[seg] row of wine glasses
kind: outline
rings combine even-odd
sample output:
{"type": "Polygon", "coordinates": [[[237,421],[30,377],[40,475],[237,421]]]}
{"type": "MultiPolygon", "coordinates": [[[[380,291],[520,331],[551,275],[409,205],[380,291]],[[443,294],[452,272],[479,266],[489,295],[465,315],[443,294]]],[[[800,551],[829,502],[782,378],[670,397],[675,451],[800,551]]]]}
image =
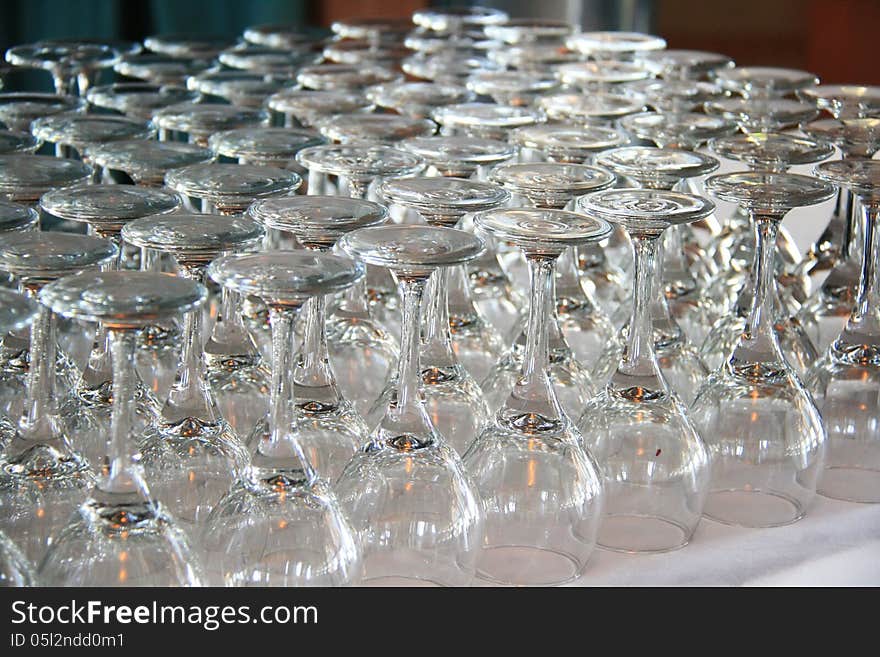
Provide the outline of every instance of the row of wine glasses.
{"type": "Polygon", "coordinates": [[[880,293],[878,289],[880,165],[870,159],[880,145],[880,89],[820,84],[810,72],[739,66],[720,54],[667,50],[661,37],[634,33],[580,32],[564,22],[509,19],[500,11],[475,8],[417,11],[412,22],[343,21],[323,43],[288,26],[252,27],[241,42],[180,36],[149,37],[143,45],[61,41],[9,49],[9,63],[52,71],[57,94],[0,93],[0,137],[0,270],[5,274],[0,334],[0,581],[16,585],[139,585],[560,584],[582,576],[596,547],[624,552],[659,553],[688,545],[702,518],[755,528],[788,524],[804,517],[816,492],[854,502],[880,502],[880,293]],[[803,258],[785,225],[807,218],[799,209],[831,202],[838,195],[828,226],[803,258]],[[98,72],[111,70],[132,80],[99,85],[98,72]]]}

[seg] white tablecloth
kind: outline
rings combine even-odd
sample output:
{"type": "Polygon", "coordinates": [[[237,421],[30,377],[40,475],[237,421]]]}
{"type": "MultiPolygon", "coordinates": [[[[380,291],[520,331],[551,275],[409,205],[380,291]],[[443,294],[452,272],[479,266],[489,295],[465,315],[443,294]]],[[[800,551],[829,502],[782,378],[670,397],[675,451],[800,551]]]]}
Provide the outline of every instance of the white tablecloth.
{"type": "Polygon", "coordinates": [[[583,586],[669,585],[702,586],[750,585],[785,586],[880,586],[880,505],[848,503],[817,496],[803,519],[788,526],[765,529],[750,529],[728,526],[705,519],[700,524],[690,544],[682,549],[662,554],[640,555],[625,554],[597,549],[584,574],[574,585],[583,586]]]}

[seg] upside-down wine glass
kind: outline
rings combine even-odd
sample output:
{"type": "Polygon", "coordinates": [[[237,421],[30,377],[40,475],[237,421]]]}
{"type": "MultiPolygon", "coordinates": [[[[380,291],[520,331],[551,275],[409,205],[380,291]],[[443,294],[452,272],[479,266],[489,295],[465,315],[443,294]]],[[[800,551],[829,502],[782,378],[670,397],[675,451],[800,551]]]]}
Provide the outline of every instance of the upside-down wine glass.
{"type": "Polygon", "coordinates": [[[628,552],[661,552],[681,548],[690,541],[702,514],[709,478],[709,453],[683,402],[669,386],[656,358],[650,310],[656,267],[656,251],[664,231],[671,226],[703,219],[714,211],[714,203],[700,197],[666,190],[604,190],[578,199],[578,209],[591,217],[622,223],[631,237],[635,260],[635,289],[626,346],[617,367],[598,394],[588,404],[578,423],[586,446],[603,467],[605,490],[605,517],[599,531],[598,544],[610,550],[628,552]]]}
{"type": "Polygon", "coordinates": [[[135,357],[138,330],[158,318],[194,310],[206,300],[206,289],[193,281],[152,272],[116,271],[65,277],[41,291],[41,300],[58,313],[104,325],[110,334],[113,365],[113,409],[109,445],[109,469],[99,477],[90,494],[57,537],[40,565],[38,575],[45,585],[60,586],[200,586],[205,583],[200,562],[183,532],[161,503],[154,498],[144,479],[142,466],[137,455],[137,442],[141,435],[133,426],[135,357]]]}
{"type": "Polygon", "coordinates": [[[692,413],[712,454],[712,474],[705,511],[708,517],[723,523],[755,527],[767,527],[788,524],[802,518],[815,492],[826,450],[826,432],[814,401],[785,357],[773,325],[776,318],[773,293],[775,245],[778,224],[792,208],[818,203],[834,197],[834,187],[818,179],[799,175],[757,171],[712,176],[706,182],[707,190],[722,199],[740,203],[751,214],[755,233],[755,287],[746,324],[733,349],[702,385],[692,406],[692,413]]]}
{"type": "Polygon", "coordinates": [[[467,585],[473,580],[476,556],[482,537],[482,518],[479,499],[464,473],[460,458],[446,443],[432,423],[419,392],[419,343],[420,305],[426,283],[436,268],[460,265],[484,249],[482,241],[468,233],[450,228],[415,225],[362,228],[341,238],[340,247],[355,258],[390,268],[397,279],[403,302],[403,324],[397,380],[398,389],[366,445],[351,460],[337,483],[337,492],[361,540],[364,553],[364,579],[366,584],[391,585],[467,585]]]}

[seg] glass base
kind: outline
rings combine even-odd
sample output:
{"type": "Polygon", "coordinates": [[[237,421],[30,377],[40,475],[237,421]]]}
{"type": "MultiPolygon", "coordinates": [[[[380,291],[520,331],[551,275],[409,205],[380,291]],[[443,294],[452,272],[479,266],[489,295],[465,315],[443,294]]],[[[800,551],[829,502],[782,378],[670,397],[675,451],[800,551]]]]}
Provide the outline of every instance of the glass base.
{"type": "Polygon", "coordinates": [[[519,545],[496,545],[482,548],[477,561],[477,578],[490,583],[511,586],[554,586],[563,584],[577,579],[584,570],[586,562],[580,564],[574,556],[555,550],[533,546],[519,545]]]}
{"type": "Polygon", "coordinates": [[[743,488],[710,491],[704,509],[705,516],[719,523],[754,528],[762,528],[782,526],[795,522],[805,515],[805,507],[797,500],[781,492],[743,488]]]}
{"type": "Polygon", "coordinates": [[[880,503],[880,470],[851,466],[834,466],[826,468],[823,472],[817,492],[825,497],[845,501],[863,503],[880,503]]]}
{"type": "Polygon", "coordinates": [[[688,544],[692,531],[677,522],[658,516],[627,514],[610,514],[603,519],[598,538],[598,546],[608,551],[631,553],[659,553],[677,550],[688,544]]]}
{"type": "Polygon", "coordinates": [[[367,579],[363,581],[359,586],[366,587],[387,587],[391,588],[406,587],[443,587],[443,584],[429,580],[415,577],[391,576],[367,579]]]}

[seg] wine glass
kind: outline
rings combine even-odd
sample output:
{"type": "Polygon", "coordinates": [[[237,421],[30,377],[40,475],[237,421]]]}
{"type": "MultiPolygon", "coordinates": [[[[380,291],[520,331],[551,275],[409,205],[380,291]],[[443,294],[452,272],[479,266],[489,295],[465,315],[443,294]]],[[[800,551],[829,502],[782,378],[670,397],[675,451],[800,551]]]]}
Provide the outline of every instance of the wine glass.
{"type": "Polygon", "coordinates": [[[464,86],[448,83],[418,82],[399,82],[382,84],[367,88],[365,95],[368,100],[378,107],[393,110],[404,116],[415,119],[425,119],[430,117],[432,111],[437,107],[449,104],[454,104],[473,101],[474,93],[464,86]]]}
{"type": "Polygon", "coordinates": [[[476,6],[452,6],[450,7],[423,9],[415,11],[412,16],[412,22],[416,25],[427,30],[444,34],[449,37],[471,29],[479,29],[491,25],[498,25],[507,22],[509,18],[508,14],[501,10],[493,8],[476,6]]]}
{"type": "Polygon", "coordinates": [[[355,114],[337,114],[321,119],[316,126],[323,136],[333,142],[346,144],[364,142],[391,144],[409,138],[432,135],[436,129],[436,125],[428,119],[412,118],[395,114],[376,114],[359,113],[355,114]]]}
{"type": "Polygon", "coordinates": [[[10,92],[0,94],[0,119],[8,128],[24,132],[30,132],[30,126],[33,121],[42,117],[65,113],[76,113],[85,111],[87,104],[84,99],[73,96],[56,95],[46,93],[10,92]]]}
{"type": "Polygon", "coordinates": [[[218,62],[224,66],[258,75],[270,81],[282,81],[286,84],[293,80],[301,68],[305,65],[314,64],[321,60],[321,55],[308,49],[275,48],[250,44],[238,44],[220,52],[217,57],[218,62]]]}
{"type": "Polygon", "coordinates": [[[138,329],[159,319],[196,309],[206,301],[206,289],[193,281],[151,272],[115,271],[68,276],[43,289],[40,300],[56,312],[74,318],[104,324],[110,335],[113,365],[113,410],[109,441],[109,470],[99,477],[90,494],[57,537],[38,568],[41,583],[54,586],[201,586],[204,581],[199,560],[191,549],[184,533],[165,509],[152,495],[144,479],[141,463],[136,455],[136,443],[140,436],[133,428],[135,354],[138,329]]]}
{"type": "Polygon", "coordinates": [[[752,216],[755,235],[754,290],[746,323],[732,351],[701,386],[691,409],[712,454],[712,474],[705,515],[723,523],[755,527],[786,525],[801,518],[814,495],[825,457],[827,435],[814,401],[782,352],[774,325],[777,316],[773,291],[775,244],[778,225],[790,209],[832,199],[835,188],[821,180],[801,175],[756,171],[712,176],[706,182],[707,190],[722,199],[740,203],[752,216]]]}
{"type": "Polygon", "coordinates": [[[659,36],[636,32],[618,31],[587,31],[573,34],[566,39],[566,47],[597,60],[609,59],[630,60],[643,53],[666,49],[666,41],[659,36]]]}
{"type": "MultiPolygon", "coordinates": [[[[95,427],[82,416],[75,418],[61,414],[61,400],[67,391],[56,387],[56,319],[48,306],[40,304],[30,332],[30,363],[27,371],[27,387],[19,413],[2,422],[3,446],[0,462],[0,529],[17,537],[25,554],[35,563],[42,557],[58,529],[83,498],[95,475],[80,451],[85,431],[95,427]]],[[[23,290],[33,299],[45,284],[61,277],[98,266],[116,256],[117,248],[107,240],[76,234],[29,231],[0,235],[0,268],[17,277],[23,290]]]]}
{"type": "Polygon", "coordinates": [[[600,546],[616,551],[633,552],[661,552],[681,548],[689,542],[701,517],[709,481],[709,453],[685,405],[668,384],[656,358],[650,310],[652,290],[656,290],[656,252],[664,231],[672,226],[705,218],[715,210],[712,202],[697,196],[666,190],[624,189],[597,192],[579,199],[577,208],[588,216],[622,224],[630,235],[635,259],[634,276],[635,289],[626,346],[617,367],[598,394],[588,404],[578,423],[586,446],[603,467],[605,491],[605,516],[597,538],[600,546]]]}
{"type": "Polygon", "coordinates": [[[463,461],[481,497],[485,519],[485,536],[477,558],[477,577],[490,582],[520,585],[560,584],[580,576],[595,546],[602,509],[602,487],[599,466],[581,446],[582,437],[558,401],[551,378],[548,327],[553,324],[553,264],[566,248],[607,237],[611,231],[609,224],[569,212],[549,209],[502,209],[480,213],[474,218],[477,230],[488,232],[523,249],[528,259],[532,280],[528,336],[520,372],[500,409],[480,427],[463,461]]]}
{"type": "MultiPolygon", "coordinates": [[[[180,208],[181,200],[177,195],[167,190],[120,185],[89,185],[64,188],[47,193],[40,199],[40,206],[43,211],[71,222],[85,223],[94,235],[111,240],[120,252],[116,262],[106,265],[107,270],[119,269],[123,246],[121,232],[124,224],[141,217],[173,213],[180,208]]],[[[181,336],[172,323],[166,329],[169,339],[151,344],[152,350],[141,349],[137,356],[138,370],[134,378],[136,407],[133,416],[136,429],[143,430],[145,425],[155,420],[160,409],[158,398],[164,398],[177,366],[178,350],[174,347],[181,336]]],[[[72,404],[85,406],[95,416],[101,419],[108,431],[111,418],[113,386],[109,334],[102,326],[93,336],[93,341],[85,363],[75,358],[77,365],[82,363],[71,381],[72,404]]],[[[106,430],[96,443],[82,447],[86,457],[96,467],[103,462],[106,452],[106,430]]],[[[64,405],[62,412],[70,408],[64,405]]]]}
{"type": "Polygon", "coordinates": [[[294,370],[293,329],[296,312],[306,301],[343,290],[364,274],[363,267],[347,259],[325,254],[289,251],[271,251],[220,258],[209,267],[210,276],[223,286],[232,286],[236,294],[258,296],[269,306],[273,337],[273,368],[270,409],[267,420],[254,434],[251,465],[237,478],[229,492],[218,502],[208,519],[202,540],[213,572],[225,584],[235,586],[325,586],[357,583],[361,572],[360,550],[355,533],[346,519],[329,484],[317,474],[309,459],[309,439],[304,440],[299,428],[310,421],[297,414],[297,386],[290,374],[294,370]]]}
{"type": "Polygon", "coordinates": [[[490,169],[497,164],[510,160],[516,155],[516,149],[508,143],[500,140],[469,137],[443,136],[429,136],[402,140],[397,146],[416,155],[424,160],[427,165],[426,175],[437,174],[443,176],[462,178],[483,178],[482,173],[490,169]]]}
{"type": "Polygon", "coordinates": [[[211,150],[197,145],[164,141],[125,140],[91,145],[86,149],[87,156],[92,165],[103,170],[102,178],[110,182],[126,182],[126,178],[138,185],[149,187],[163,187],[165,176],[171,170],[213,161],[216,157],[211,150]]]}
{"type": "MultiPolygon", "coordinates": [[[[474,360],[469,354],[482,351],[484,344],[454,339],[452,328],[460,325],[460,318],[452,313],[452,308],[470,307],[465,268],[459,266],[440,269],[434,273],[428,285],[427,302],[424,312],[420,356],[419,392],[435,427],[449,445],[460,454],[464,454],[478,427],[487,419],[489,410],[476,376],[466,367],[474,360]]],[[[416,177],[385,181],[379,191],[387,202],[416,210],[428,225],[454,228],[465,214],[497,207],[507,202],[511,196],[505,190],[491,183],[447,177],[416,177]]],[[[382,394],[367,416],[371,425],[379,421],[400,385],[393,373],[386,384],[382,394]]]]}
{"type": "MultiPolygon", "coordinates": [[[[4,533],[0,530],[0,587],[16,587],[33,586],[37,583],[33,565],[26,558],[15,543],[4,533]]],[[[0,334],[4,335],[10,332],[23,329],[31,323],[38,313],[38,306],[34,301],[20,294],[0,288],[0,334]]]]}
{"type": "Polygon", "coordinates": [[[295,162],[295,154],[304,148],[322,145],[326,141],[319,135],[311,131],[293,128],[264,128],[246,128],[221,132],[212,135],[209,141],[210,148],[221,157],[237,160],[239,164],[249,164],[282,168],[289,168],[298,172],[299,167],[295,162]]]}
{"type": "MultiPolygon", "coordinates": [[[[664,242],[656,243],[654,285],[649,302],[649,310],[654,351],[657,362],[669,386],[686,404],[692,401],[697,388],[708,373],[695,348],[692,335],[679,324],[676,310],[691,307],[682,303],[687,297],[688,289],[693,296],[698,296],[695,280],[687,275],[687,265],[683,260],[680,232],[676,230],[679,226],[671,226],[665,231],[664,242]],[[667,249],[676,251],[669,259],[671,265],[667,280],[667,261],[664,254],[667,249]],[[670,286],[677,292],[673,295],[668,290],[670,286]],[[673,306],[672,300],[682,305],[673,306]]],[[[631,146],[606,151],[597,157],[597,162],[620,176],[632,179],[645,189],[671,190],[683,180],[702,176],[717,170],[719,162],[710,156],[678,149],[631,146]]],[[[606,381],[616,369],[623,352],[629,326],[624,319],[619,339],[608,347],[593,368],[594,380],[600,383],[606,381]]],[[[699,303],[692,298],[691,303],[699,303]]]]}
{"type": "Polygon", "coordinates": [[[813,393],[828,436],[828,449],[823,470],[819,478],[818,492],[828,497],[866,503],[880,503],[878,479],[880,472],[880,446],[878,428],[880,421],[877,404],[880,385],[880,347],[877,336],[880,332],[880,277],[877,270],[880,259],[880,231],[877,223],[880,212],[880,162],[851,158],[845,160],[819,164],[815,170],[816,175],[833,184],[849,187],[859,200],[864,217],[862,259],[860,279],[851,314],[839,335],[827,348],[822,358],[814,363],[805,377],[805,384],[813,393]]]}
{"type": "MultiPolygon", "coordinates": [[[[856,297],[862,264],[861,239],[862,229],[861,212],[848,187],[841,185],[834,214],[825,230],[797,268],[800,275],[807,274],[812,282],[817,282],[822,273],[828,274],[796,313],[795,319],[811,339],[820,354],[824,353],[844,327],[856,297]]],[[[820,120],[802,126],[802,131],[816,139],[828,140],[838,146],[844,159],[870,159],[880,148],[880,118],[820,120]]]]}
{"type": "MultiPolygon", "coordinates": [[[[754,238],[741,237],[734,245],[737,250],[728,258],[730,273],[722,272],[706,290],[708,318],[716,318],[700,349],[706,364],[713,370],[726,359],[746,324],[756,283],[753,264],[748,261],[754,254],[754,238]],[[719,299],[713,307],[711,299],[719,299]],[[736,296],[731,292],[736,287],[736,296]]],[[[781,134],[756,133],[748,136],[729,138],[713,142],[712,149],[722,156],[747,162],[753,170],[785,171],[792,164],[816,162],[828,157],[834,151],[828,144],[781,134]]],[[[801,375],[818,356],[816,348],[797,320],[789,320],[797,311],[797,293],[791,290],[795,285],[787,287],[775,283],[770,292],[776,313],[774,324],[780,345],[788,361],[801,375]]],[[[775,275],[774,280],[786,280],[785,272],[775,275]]]]}
{"type": "Polygon", "coordinates": [[[403,325],[397,378],[398,389],[377,427],[372,431],[368,443],[353,457],[336,484],[338,495],[360,537],[364,553],[364,582],[371,585],[467,585],[473,580],[476,556],[482,537],[482,521],[479,498],[464,473],[460,459],[435,429],[419,392],[419,343],[420,305],[426,283],[435,269],[463,264],[484,249],[482,241],[468,233],[450,228],[415,225],[362,228],[343,237],[339,244],[344,251],[358,259],[390,268],[397,279],[403,303],[403,325]]]}
{"type": "Polygon", "coordinates": [[[734,67],[734,61],[728,56],[718,53],[693,50],[669,49],[644,51],[636,55],[637,61],[655,72],[662,77],[664,81],[714,79],[718,71],[734,67]]]}
{"type": "MultiPolygon", "coordinates": [[[[369,428],[363,417],[372,402],[380,393],[382,382],[369,382],[353,378],[350,371],[341,370],[339,379],[332,363],[325,327],[327,297],[316,295],[307,301],[303,320],[304,326],[292,373],[297,401],[292,411],[298,430],[298,440],[312,466],[323,479],[335,481],[356,450],[366,442],[369,428]],[[373,386],[365,395],[364,387],[369,385],[373,386]]],[[[333,248],[339,238],[356,229],[385,223],[388,214],[385,206],[361,199],[309,195],[262,200],[249,207],[248,215],[268,228],[292,234],[305,249],[326,252],[333,248]]]]}
{"type": "Polygon", "coordinates": [[[238,70],[221,69],[220,70],[209,69],[187,79],[187,88],[208,96],[214,96],[222,99],[237,107],[257,109],[262,108],[268,97],[286,89],[293,88],[294,84],[291,79],[279,79],[254,72],[238,70]]]}
{"type": "Polygon", "coordinates": [[[138,120],[120,116],[88,114],[75,114],[71,115],[57,115],[36,119],[31,126],[31,132],[38,138],[47,143],[55,145],[56,156],[86,160],[85,149],[92,144],[131,139],[147,140],[155,137],[155,131],[151,124],[138,120]]]}
{"type": "Polygon", "coordinates": [[[558,90],[560,82],[550,73],[541,71],[523,70],[507,70],[503,71],[476,71],[469,76],[466,81],[467,88],[482,97],[488,97],[498,104],[516,106],[530,106],[539,97],[558,90]]]}
{"type": "Polygon", "coordinates": [[[0,130],[0,154],[29,153],[33,154],[42,146],[42,142],[31,134],[27,132],[21,132],[13,130],[0,130]]]}
{"type": "Polygon", "coordinates": [[[324,64],[303,67],[296,76],[296,80],[299,86],[305,89],[318,90],[362,90],[373,85],[402,81],[402,75],[386,67],[368,64],[324,64]]]}
{"type": "MultiPolygon", "coordinates": [[[[342,381],[344,394],[355,402],[362,413],[366,413],[375,401],[398,355],[392,335],[396,324],[394,313],[397,309],[384,289],[384,271],[368,264],[367,276],[348,289],[328,319],[327,331],[331,357],[335,371],[349,373],[342,381]],[[353,387],[348,387],[347,380],[356,382],[353,387]]],[[[408,152],[390,146],[367,144],[329,145],[302,149],[296,156],[298,162],[309,170],[309,194],[319,195],[325,181],[320,178],[321,174],[337,176],[341,188],[348,187],[349,196],[356,198],[369,198],[371,187],[379,180],[412,175],[422,170],[424,163],[420,158],[408,152]]]]}
{"type": "Polygon", "coordinates": [[[175,57],[156,53],[145,52],[123,56],[113,65],[114,72],[127,77],[149,82],[156,85],[185,86],[187,78],[200,73],[211,67],[211,62],[199,59],[193,59],[185,57],[175,57]]]}
{"type": "Polygon", "coordinates": [[[223,36],[206,35],[190,33],[172,33],[147,36],[143,42],[145,47],[150,51],[168,56],[206,61],[214,60],[221,51],[233,45],[232,40],[223,36]]]}
{"type": "Polygon", "coordinates": [[[339,113],[344,114],[367,111],[372,111],[374,105],[356,90],[335,89],[317,90],[295,88],[278,92],[269,97],[265,105],[274,113],[283,117],[282,124],[287,127],[302,127],[311,128],[323,117],[339,113]]]}
{"type": "Polygon", "coordinates": [[[113,66],[120,57],[120,53],[108,45],[73,41],[42,41],[32,44],[15,46],[6,51],[5,60],[14,66],[46,70],[51,74],[56,94],[61,95],[67,94],[84,97],[97,72],[101,69],[113,66]]]}
{"type": "MultiPolygon", "coordinates": [[[[587,367],[576,357],[567,339],[571,333],[592,364],[604,347],[603,340],[611,340],[611,326],[607,319],[599,313],[581,286],[571,256],[558,278],[554,275],[551,293],[553,305],[548,324],[549,376],[560,405],[572,417],[578,417],[592,390],[592,382],[587,367]]],[[[498,165],[490,174],[490,179],[531,202],[536,208],[561,209],[577,196],[611,187],[617,178],[608,170],[589,165],[548,162],[498,165]]],[[[516,322],[512,336],[514,342],[481,383],[490,408],[494,412],[502,405],[522,370],[528,342],[529,323],[516,322]]],[[[585,245],[595,240],[583,240],[585,245]]]]}
{"type": "Polygon", "coordinates": [[[94,87],[89,90],[86,97],[90,105],[104,109],[116,111],[128,117],[147,121],[151,120],[153,114],[162,108],[178,103],[195,101],[199,99],[199,93],[180,87],[152,84],[140,82],[125,82],[94,87]]]}
{"type": "MultiPolygon", "coordinates": [[[[168,506],[174,516],[195,540],[208,513],[247,464],[247,452],[233,429],[221,413],[208,378],[201,312],[189,312],[184,319],[180,364],[174,381],[156,422],[148,428],[140,442],[143,464],[155,495],[168,506]]],[[[253,246],[262,240],[265,231],[256,222],[244,217],[213,215],[172,214],[135,220],[123,226],[122,237],[129,244],[172,254],[176,259],[180,275],[199,283],[203,281],[208,264],[223,253],[253,246]]]]}
{"type": "Polygon", "coordinates": [[[172,140],[177,133],[186,136],[183,140],[207,148],[210,136],[217,132],[239,128],[263,126],[268,125],[269,115],[265,110],[238,107],[213,103],[199,103],[185,102],[164,107],[153,114],[153,121],[158,129],[160,140],[172,140]]]}

